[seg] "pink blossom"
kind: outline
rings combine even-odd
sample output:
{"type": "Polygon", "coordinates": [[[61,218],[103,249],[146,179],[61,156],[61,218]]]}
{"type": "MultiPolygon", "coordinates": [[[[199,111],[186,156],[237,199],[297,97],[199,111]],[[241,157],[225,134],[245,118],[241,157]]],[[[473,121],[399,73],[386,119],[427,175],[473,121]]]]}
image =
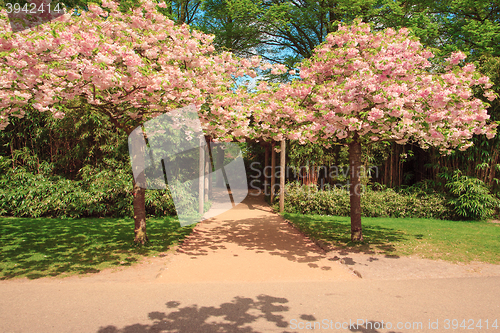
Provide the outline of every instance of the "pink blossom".
{"type": "Polygon", "coordinates": [[[377,108],[372,108],[368,115],[368,120],[370,121],[374,121],[382,118],[384,114],[385,113],[381,110],[377,108]]]}
{"type": "Polygon", "coordinates": [[[482,95],[485,97],[490,101],[492,101],[496,98],[496,94],[493,91],[489,90],[491,91],[487,91],[482,95]]]}
{"type": "Polygon", "coordinates": [[[394,29],[390,28],[387,28],[385,32],[386,36],[391,37],[395,35],[396,33],[394,29]]]}
{"type": "Polygon", "coordinates": [[[463,99],[468,99],[471,95],[470,91],[468,89],[465,89],[461,90],[458,94],[458,96],[462,98],[463,99]]]}
{"type": "Polygon", "coordinates": [[[466,72],[466,73],[475,71],[476,68],[474,64],[470,63],[468,64],[467,65],[463,67],[464,72],[466,72]]]}
{"type": "Polygon", "coordinates": [[[466,56],[463,52],[459,51],[460,52],[455,52],[448,58],[446,59],[453,65],[455,65],[459,63],[460,61],[465,59],[466,57],[466,56]]]}
{"type": "Polygon", "coordinates": [[[409,30],[406,28],[404,27],[400,29],[399,32],[401,34],[405,36],[407,36],[409,34],[409,30]]]}
{"type": "MultiPolygon", "coordinates": [[[[256,75],[251,66],[260,66],[260,58],[254,57],[245,69],[236,57],[226,52],[219,55],[211,54],[214,50],[211,37],[195,31],[191,33],[186,26],[178,26],[155,11],[156,4],[148,0],[140,9],[126,15],[117,11],[118,3],[104,0],[103,6],[112,10],[109,16],[96,5],[89,5],[91,13],[85,13],[80,16],[49,23],[25,36],[21,34],[14,39],[6,39],[0,29],[0,50],[6,54],[0,61],[0,87],[18,87],[14,104],[3,99],[4,91],[0,89],[0,114],[9,113],[26,102],[26,98],[32,98],[36,109],[43,111],[52,110],[55,117],[64,117],[63,113],[55,109],[53,104],[69,102],[77,96],[85,97],[90,105],[119,107],[112,113],[130,106],[147,107],[152,111],[166,110],[173,105],[192,103],[201,107],[210,93],[212,100],[220,101],[225,109],[219,115],[212,115],[211,121],[217,120],[220,125],[212,133],[229,138],[234,128],[239,128],[240,134],[249,135],[247,110],[241,106],[233,106],[229,101],[242,92],[234,93],[228,91],[233,83],[233,75],[256,75]],[[143,55],[155,60],[153,64],[145,62],[135,53],[139,47],[145,50],[143,55]],[[59,36],[55,38],[48,31],[54,30],[59,36]],[[18,73],[12,69],[16,66],[23,70],[18,73]],[[108,17],[104,24],[100,14],[108,17]],[[157,65],[161,66],[161,71],[156,70],[157,65]],[[181,71],[185,63],[187,68],[181,71]]],[[[138,113],[131,113],[130,117],[140,119],[138,113]]],[[[6,125],[2,117],[0,125],[3,129],[6,125]]],[[[151,117],[162,113],[152,112],[151,117]]],[[[119,113],[116,119],[121,122],[119,113]]]]}
{"type": "Polygon", "coordinates": [[[480,114],[476,114],[474,118],[473,118],[474,120],[479,121],[481,122],[490,118],[490,115],[489,115],[485,113],[478,113],[480,114]]]}
{"type": "Polygon", "coordinates": [[[57,111],[59,112],[55,112],[53,115],[53,117],[57,119],[61,119],[64,118],[65,114],[63,112],[57,111]]]}

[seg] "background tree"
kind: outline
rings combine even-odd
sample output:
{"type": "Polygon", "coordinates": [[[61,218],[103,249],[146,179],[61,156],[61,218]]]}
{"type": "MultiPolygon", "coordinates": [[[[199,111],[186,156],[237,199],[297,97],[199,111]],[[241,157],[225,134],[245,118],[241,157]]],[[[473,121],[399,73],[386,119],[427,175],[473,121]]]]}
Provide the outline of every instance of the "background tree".
{"type": "Polygon", "coordinates": [[[327,149],[320,144],[312,143],[301,145],[295,141],[290,141],[289,146],[287,149],[287,154],[289,158],[289,162],[288,165],[293,169],[298,180],[300,180],[303,185],[317,185],[320,177],[322,180],[320,186],[323,190],[325,183],[329,181],[328,177],[329,173],[329,167],[337,155],[335,149],[327,149]]]}
{"type": "Polygon", "coordinates": [[[215,35],[214,44],[217,50],[229,51],[234,53],[239,56],[248,57],[258,55],[265,55],[264,49],[262,51],[263,25],[253,19],[252,15],[244,8],[234,8],[231,3],[225,0],[205,0],[202,5],[202,12],[195,24],[203,32],[215,35]]]}
{"type": "Polygon", "coordinates": [[[28,149],[31,156],[35,158],[37,162],[30,171],[40,174],[45,165],[50,165],[50,173],[63,176],[68,179],[75,180],[78,176],[79,171],[85,166],[96,168],[102,166],[104,160],[113,160],[125,165],[129,163],[127,140],[125,133],[114,127],[108,120],[106,116],[84,107],[68,111],[63,119],[57,119],[46,113],[42,113],[27,106],[25,115],[22,119],[10,118],[11,124],[4,130],[0,132],[0,142],[4,144],[0,148],[0,155],[8,157],[12,160],[12,167],[25,166],[24,160],[15,156],[18,150],[28,149]]]}

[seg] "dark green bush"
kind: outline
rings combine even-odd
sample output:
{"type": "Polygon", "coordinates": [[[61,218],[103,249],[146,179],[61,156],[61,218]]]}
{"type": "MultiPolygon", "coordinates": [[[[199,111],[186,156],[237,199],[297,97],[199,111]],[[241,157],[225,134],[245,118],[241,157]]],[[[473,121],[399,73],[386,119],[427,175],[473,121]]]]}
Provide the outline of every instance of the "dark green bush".
{"type": "Polygon", "coordinates": [[[367,191],[363,193],[361,198],[362,208],[362,212],[363,216],[376,217],[419,218],[455,219],[456,216],[444,195],[436,193],[398,193],[391,189],[387,189],[384,191],[367,191]]]}
{"type": "MultiPolygon", "coordinates": [[[[81,170],[80,179],[73,181],[59,176],[47,176],[39,174],[34,174],[18,167],[15,172],[11,171],[0,177],[0,215],[8,215],[22,217],[102,217],[106,216],[115,217],[133,217],[132,175],[121,169],[110,170],[85,167],[81,170]]],[[[146,190],[145,200],[146,204],[146,214],[150,216],[175,215],[176,211],[169,190],[146,190]]],[[[189,193],[184,190],[183,196],[188,197],[189,193]]],[[[190,203],[195,198],[188,198],[190,203]]]]}
{"type": "MultiPolygon", "coordinates": [[[[435,193],[422,195],[413,193],[398,193],[391,189],[386,189],[382,191],[374,191],[369,188],[365,188],[365,191],[361,195],[362,215],[368,217],[398,217],[452,219],[455,217],[452,207],[448,204],[446,198],[442,195],[435,193]]],[[[350,216],[350,200],[349,193],[343,189],[336,188],[325,191],[317,190],[315,186],[302,186],[296,183],[286,184],[285,207],[285,211],[290,213],[311,214],[339,216],[350,216]]]]}
{"type": "Polygon", "coordinates": [[[146,190],[145,199],[146,212],[148,216],[165,216],[163,215],[176,216],[176,210],[169,191],[165,190],[146,190]]]}

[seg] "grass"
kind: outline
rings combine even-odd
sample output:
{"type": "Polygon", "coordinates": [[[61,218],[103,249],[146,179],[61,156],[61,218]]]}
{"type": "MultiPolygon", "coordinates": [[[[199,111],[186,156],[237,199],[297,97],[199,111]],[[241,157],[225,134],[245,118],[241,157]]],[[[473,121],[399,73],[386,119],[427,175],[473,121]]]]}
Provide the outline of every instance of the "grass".
{"type": "Polygon", "coordinates": [[[500,263],[500,224],[476,221],[454,221],[431,219],[407,218],[362,218],[364,241],[358,244],[350,242],[350,217],[317,216],[285,213],[282,215],[311,238],[331,244],[336,248],[351,251],[369,253],[377,253],[390,256],[413,255],[430,259],[441,259],[446,261],[467,263],[475,261],[498,264],[500,263]]]}
{"type": "Polygon", "coordinates": [[[143,246],[134,244],[133,239],[134,220],[127,218],[91,218],[73,219],[0,217],[0,280],[24,277],[34,279],[49,276],[66,276],[75,274],[96,273],[106,268],[128,266],[139,261],[142,257],[158,255],[168,250],[192,231],[193,226],[180,227],[177,219],[172,217],[148,218],[147,223],[147,231],[150,242],[143,246]]]}

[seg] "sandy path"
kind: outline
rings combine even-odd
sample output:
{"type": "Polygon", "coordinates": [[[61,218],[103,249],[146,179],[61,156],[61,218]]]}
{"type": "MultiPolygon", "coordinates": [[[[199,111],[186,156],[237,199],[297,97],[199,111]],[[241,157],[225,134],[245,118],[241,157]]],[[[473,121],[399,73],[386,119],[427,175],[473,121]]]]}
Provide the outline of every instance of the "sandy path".
{"type": "Polygon", "coordinates": [[[275,281],[325,281],[358,279],[355,275],[339,262],[328,260],[325,252],[291,226],[280,216],[272,212],[261,196],[255,196],[251,192],[243,202],[232,209],[198,224],[193,232],[173,256],[169,258],[168,265],[157,278],[157,282],[191,282],[228,281],[256,282],[275,281]]]}

